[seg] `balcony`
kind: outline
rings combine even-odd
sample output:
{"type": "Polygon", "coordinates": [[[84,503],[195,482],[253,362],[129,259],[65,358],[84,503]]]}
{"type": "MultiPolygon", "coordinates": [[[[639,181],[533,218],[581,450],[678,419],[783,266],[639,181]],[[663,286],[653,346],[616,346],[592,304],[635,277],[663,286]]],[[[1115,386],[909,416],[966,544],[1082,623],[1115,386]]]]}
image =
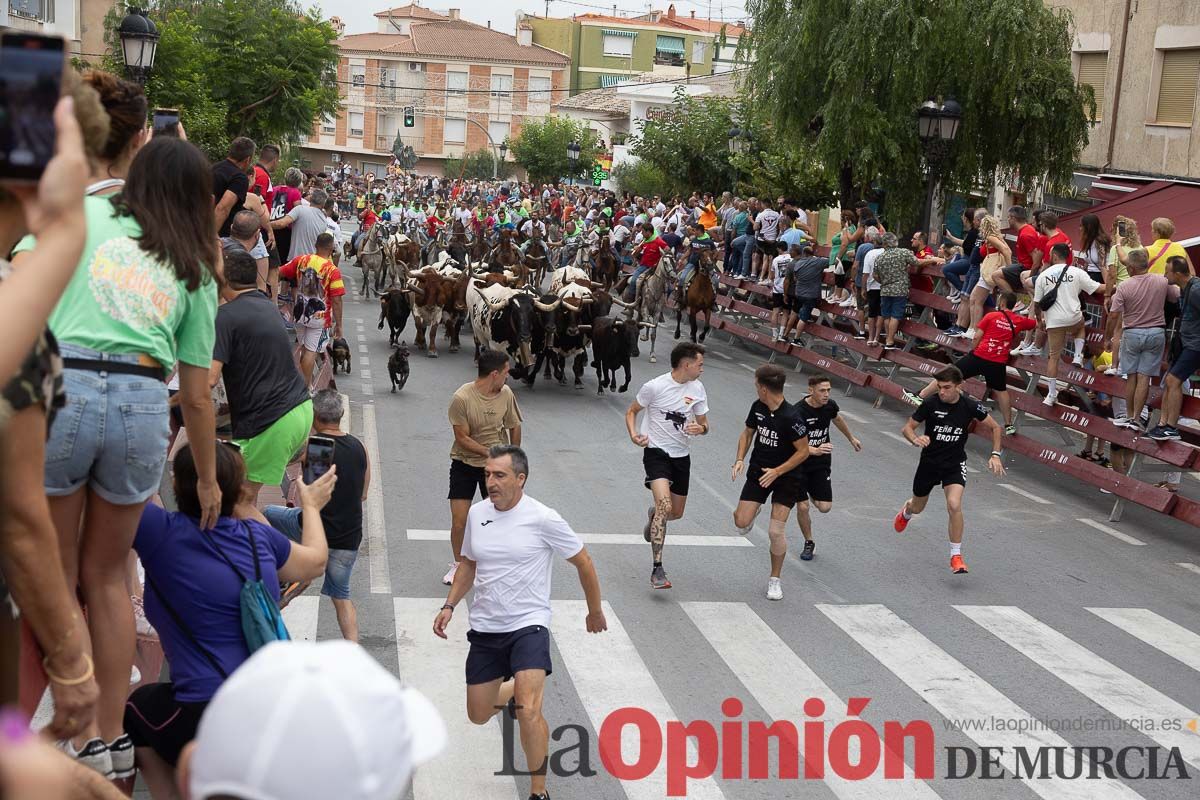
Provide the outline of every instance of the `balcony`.
{"type": "MultiPolygon", "coordinates": [[[[424,155],[424,150],[422,145],[422,141],[415,132],[415,128],[403,129],[400,132],[402,142],[408,146],[412,146],[415,152],[419,156],[424,155]]],[[[376,135],[375,150],[382,153],[390,153],[397,134],[393,133],[389,135],[376,135]]]]}

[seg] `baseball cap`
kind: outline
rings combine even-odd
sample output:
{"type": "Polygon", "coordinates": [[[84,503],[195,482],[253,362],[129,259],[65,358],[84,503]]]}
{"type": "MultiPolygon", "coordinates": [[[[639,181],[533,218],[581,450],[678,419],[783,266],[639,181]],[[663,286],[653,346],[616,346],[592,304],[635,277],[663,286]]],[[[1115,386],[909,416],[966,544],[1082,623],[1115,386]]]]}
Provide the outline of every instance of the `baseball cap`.
{"type": "Polygon", "coordinates": [[[291,800],[302,797],[324,797],[342,800],[394,800],[404,795],[415,767],[437,756],[446,746],[446,728],[434,705],[416,690],[405,687],[357,644],[340,639],[322,642],[275,641],[258,650],[222,684],[205,711],[198,728],[190,769],[189,788],[193,800],[225,795],[250,800],[291,800]]]}

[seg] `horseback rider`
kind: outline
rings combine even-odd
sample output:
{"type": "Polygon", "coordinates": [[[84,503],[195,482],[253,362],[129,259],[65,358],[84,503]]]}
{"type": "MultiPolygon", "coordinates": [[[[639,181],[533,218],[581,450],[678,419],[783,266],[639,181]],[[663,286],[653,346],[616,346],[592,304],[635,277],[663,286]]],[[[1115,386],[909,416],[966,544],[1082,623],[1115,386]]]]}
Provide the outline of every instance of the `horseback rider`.
{"type": "Polygon", "coordinates": [[[705,251],[715,253],[718,245],[701,222],[696,221],[689,224],[688,228],[690,236],[685,253],[687,263],[678,280],[679,297],[683,297],[694,274],[699,267],[701,256],[705,251]]]}
{"type": "MultiPolygon", "coordinates": [[[[628,279],[628,289],[626,293],[631,299],[636,298],[638,281],[643,274],[656,268],[663,255],[670,247],[656,232],[652,224],[647,221],[642,224],[642,241],[635,246],[631,254],[632,257],[639,260],[639,265],[628,279]]],[[[622,286],[619,282],[613,291],[621,291],[622,286]]]]}

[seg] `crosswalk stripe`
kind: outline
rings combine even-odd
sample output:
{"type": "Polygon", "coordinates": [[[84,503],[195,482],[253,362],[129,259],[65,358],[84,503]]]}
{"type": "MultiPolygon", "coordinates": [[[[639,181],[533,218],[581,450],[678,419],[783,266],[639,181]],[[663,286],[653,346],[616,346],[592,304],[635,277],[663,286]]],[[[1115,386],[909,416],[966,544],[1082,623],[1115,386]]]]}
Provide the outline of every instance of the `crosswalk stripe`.
{"type": "MultiPolygon", "coordinates": [[[[552,606],[556,620],[553,635],[576,690],[594,729],[598,734],[607,716],[619,708],[632,707],[647,711],[662,724],[678,719],[618,618],[607,602],[602,604],[609,629],[601,635],[588,634],[583,623],[588,610],[583,600],[554,600],[552,606]]],[[[621,782],[628,800],[660,800],[666,796],[665,746],[663,757],[650,775],[639,781],[621,782]]],[[[719,786],[710,779],[692,779],[687,782],[687,797],[691,800],[721,800],[724,796],[719,786]]],[[[626,764],[634,764],[639,757],[641,746],[637,726],[627,725],[622,729],[621,750],[626,764]]],[[[697,754],[693,742],[688,740],[688,764],[697,764],[697,754]]]]}
{"type": "Polygon", "coordinates": [[[1088,607],[1086,610],[1172,657],[1196,671],[1200,672],[1200,635],[1147,609],[1139,608],[1102,608],[1088,607]]]}
{"type": "Polygon", "coordinates": [[[321,595],[302,595],[294,598],[282,612],[284,622],[292,639],[296,641],[316,641],[317,628],[321,595]]]}
{"type": "MultiPolygon", "coordinates": [[[[740,536],[710,535],[675,535],[668,532],[666,541],[669,546],[747,547],[753,547],[753,543],[747,538],[740,536]]],[[[646,542],[641,534],[624,534],[580,533],[579,537],[585,544],[598,545],[640,545],[645,546],[646,542]]],[[[450,530],[422,529],[407,529],[407,539],[414,541],[450,541],[450,530]]]]}
{"type": "MultiPolygon", "coordinates": [[[[1196,713],[1118,668],[1106,660],[1018,608],[1009,606],[955,606],[955,608],[1013,648],[1120,719],[1131,720],[1147,718],[1190,720],[1197,717],[1196,713]]],[[[1154,729],[1142,732],[1166,748],[1178,747],[1183,758],[1190,763],[1200,765],[1200,737],[1186,729],[1175,731],[1154,729]]]]}
{"type": "Polygon", "coordinates": [[[400,678],[424,694],[435,705],[446,724],[450,745],[440,756],[416,770],[413,787],[414,800],[454,797],[471,798],[475,800],[517,800],[518,794],[513,777],[492,775],[503,765],[503,741],[500,728],[495,722],[482,726],[471,724],[466,715],[464,668],[469,647],[465,637],[467,628],[465,616],[452,624],[446,641],[436,638],[431,629],[434,611],[444,602],[444,598],[393,598],[400,678]]]}
{"type": "Polygon", "coordinates": [[[1189,571],[1200,575],[1200,566],[1190,562],[1177,562],[1176,565],[1189,571]]]}
{"type": "MultiPolygon", "coordinates": [[[[1015,748],[1071,747],[1065,739],[1039,725],[1030,714],[881,604],[840,606],[819,604],[817,608],[945,718],[980,725],[983,730],[969,729],[965,724],[960,732],[981,746],[1005,748],[1004,767],[1015,775],[1015,748]],[[992,718],[1003,718],[1007,724],[997,731],[983,726],[992,718]]],[[[1022,779],[1030,789],[1046,800],[1090,800],[1094,798],[1138,798],[1136,793],[1115,780],[1076,781],[1057,778],[1033,779],[1022,773],[1022,779]]]]}
{"type": "MultiPolygon", "coordinates": [[[[827,730],[844,719],[845,701],[838,697],[783,641],[747,604],[719,602],[683,602],[682,607],[703,635],[763,709],[775,720],[788,720],[798,725],[800,721],[821,719],[827,723],[827,730]],[[804,712],[804,702],[809,698],[819,698],[825,703],[826,713],[820,717],[811,717],[804,712]]],[[[879,797],[920,800],[935,800],[938,796],[927,784],[914,778],[911,767],[906,763],[904,780],[885,780],[882,767],[866,779],[852,781],[841,778],[826,766],[824,780],[839,799],[846,800],[873,800],[879,797]]]]}

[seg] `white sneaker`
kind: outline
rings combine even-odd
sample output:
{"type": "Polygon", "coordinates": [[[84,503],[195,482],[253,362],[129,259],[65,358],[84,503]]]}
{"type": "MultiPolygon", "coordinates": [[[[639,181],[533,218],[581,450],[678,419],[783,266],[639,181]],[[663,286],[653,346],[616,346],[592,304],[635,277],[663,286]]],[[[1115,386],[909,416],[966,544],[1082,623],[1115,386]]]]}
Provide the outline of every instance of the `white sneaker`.
{"type": "Polygon", "coordinates": [[[775,577],[771,577],[768,581],[766,596],[768,600],[777,601],[782,600],[783,596],[781,582],[780,578],[775,577]]]}
{"type": "Polygon", "coordinates": [[[452,585],[459,563],[459,562],[451,562],[449,569],[442,579],[443,584],[448,585],[452,585]]]}
{"type": "Polygon", "coordinates": [[[131,668],[130,686],[134,686],[140,683],[143,678],[139,669],[135,664],[131,668]]]}
{"type": "Polygon", "coordinates": [[[1054,406],[1057,401],[1058,391],[1052,391],[1048,392],[1042,402],[1044,406],[1050,407],[1054,406]]]}
{"type": "Polygon", "coordinates": [[[1082,353],[1074,355],[1076,356],[1071,360],[1074,366],[1082,368],[1084,364],[1084,358],[1082,353]]]}
{"type": "Polygon", "coordinates": [[[145,615],[143,598],[135,595],[131,597],[134,612],[136,633],[140,636],[147,637],[156,637],[157,633],[145,615]]]}
{"type": "Polygon", "coordinates": [[[1110,367],[1105,369],[1103,374],[1107,376],[1114,376],[1118,375],[1118,369],[1114,367],[1110,367]]]}
{"type": "Polygon", "coordinates": [[[960,334],[960,338],[974,339],[976,334],[976,329],[972,328],[968,328],[964,333],[960,334]]]}

